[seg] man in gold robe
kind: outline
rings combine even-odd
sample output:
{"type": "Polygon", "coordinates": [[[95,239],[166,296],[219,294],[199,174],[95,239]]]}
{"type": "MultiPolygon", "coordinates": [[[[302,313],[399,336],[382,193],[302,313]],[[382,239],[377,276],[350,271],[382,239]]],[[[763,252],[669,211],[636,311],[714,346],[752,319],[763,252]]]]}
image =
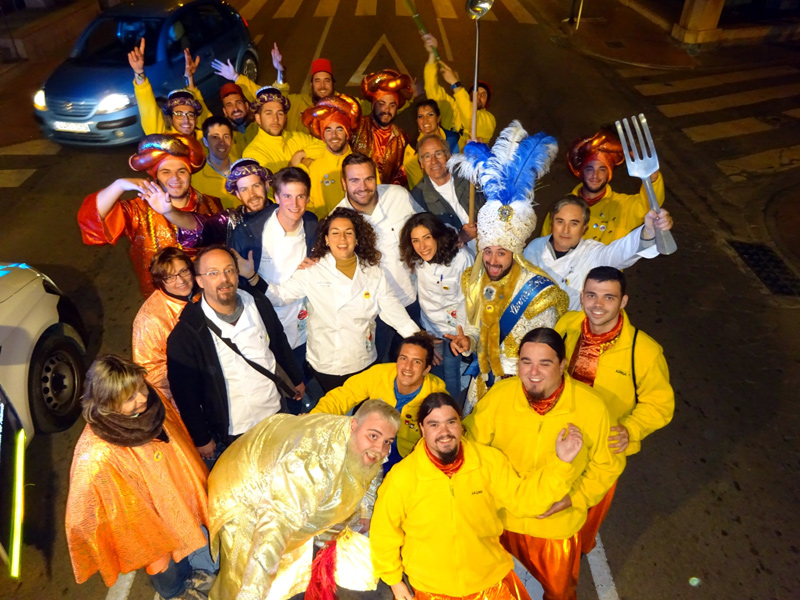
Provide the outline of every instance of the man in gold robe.
{"type": "Polygon", "coordinates": [[[370,518],[383,459],[388,455],[400,423],[396,409],[381,400],[367,400],[353,417],[319,414],[296,417],[282,414],[267,418],[236,441],[220,457],[209,479],[209,507],[211,526],[212,554],[220,556],[221,570],[210,593],[211,600],[282,600],[305,590],[309,582],[313,537],[337,525],[353,523],[370,518]]]}

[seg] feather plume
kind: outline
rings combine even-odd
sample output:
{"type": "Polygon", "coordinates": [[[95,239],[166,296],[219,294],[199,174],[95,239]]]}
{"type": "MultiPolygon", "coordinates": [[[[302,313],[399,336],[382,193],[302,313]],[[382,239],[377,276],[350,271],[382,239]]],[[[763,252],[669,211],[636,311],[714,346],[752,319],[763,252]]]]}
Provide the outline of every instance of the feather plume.
{"type": "Polygon", "coordinates": [[[448,170],[477,184],[478,182],[478,173],[485,163],[492,155],[491,149],[484,143],[469,141],[464,148],[463,153],[452,155],[448,162],[448,170]]]}

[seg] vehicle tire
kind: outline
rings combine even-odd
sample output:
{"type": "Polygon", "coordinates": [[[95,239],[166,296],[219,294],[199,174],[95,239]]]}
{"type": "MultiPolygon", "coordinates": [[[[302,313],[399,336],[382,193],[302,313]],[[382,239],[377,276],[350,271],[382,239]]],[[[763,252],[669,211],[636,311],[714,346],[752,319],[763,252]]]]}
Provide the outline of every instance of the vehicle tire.
{"type": "Polygon", "coordinates": [[[48,433],[66,430],[74,423],[81,411],[81,397],[86,367],[83,355],[77,344],[70,338],[57,333],[51,333],[43,336],[37,343],[31,361],[29,375],[29,400],[35,427],[37,432],[48,433]]]}
{"type": "Polygon", "coordinates": [[[258,74],[258,63],[256,58],[251,54],[246,54],[239,69],[239,73],[245,76],[254,82],[257,82],[258,74]]]}

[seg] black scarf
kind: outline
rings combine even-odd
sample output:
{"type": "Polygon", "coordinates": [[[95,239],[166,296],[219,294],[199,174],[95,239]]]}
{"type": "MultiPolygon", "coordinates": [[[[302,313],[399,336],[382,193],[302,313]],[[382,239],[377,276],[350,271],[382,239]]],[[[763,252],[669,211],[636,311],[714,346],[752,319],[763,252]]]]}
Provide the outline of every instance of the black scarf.
{"type": "Polygon", "coordinates": [[[131,416],[114,413],[103,415],[101,420],[90,424],[92,431],[99,437],[105,441],[118,446],[129,447],[136,447],[141,446],[155,439],[168,442],[169,438],[163,428],[165,417],[165,406],[156,391],[148,385],[148,396],[146,409],[137,416],[131,416]]]}

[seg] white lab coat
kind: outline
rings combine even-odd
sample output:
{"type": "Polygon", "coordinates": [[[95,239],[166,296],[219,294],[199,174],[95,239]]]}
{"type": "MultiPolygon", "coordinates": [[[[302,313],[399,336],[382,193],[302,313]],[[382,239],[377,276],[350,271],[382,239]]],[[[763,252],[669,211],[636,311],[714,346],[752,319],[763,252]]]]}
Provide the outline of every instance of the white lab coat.
{"type": "Polygon", "coordinates": [[[560,258],[556,258],[554,250],[550,242],[550,235],[537,238],[530,242],[523,252],[524,258],[547,273],[570,297],[570,310],[581,310],[580,295],[586,276],[591,269],[600,266],[609,266],[621,269],[629,267],[642,258],[653,258],[659,254],[653,241],[641,241],[642,225],[624,237],[608,244],[589,239],[582,239],[576,247],[560,258]]]}
{"type": "MultiPolygon", "coordinates": [[[[401,229],[410,216],[422,211],[421,207],[415,202],[408,191],[400,185],[377,185],[378,203],[371,215],[360,213],[374,229],[377,237],[377,248],[382,254],[381,265],[386,272],[387,282],[397,298],[403,306],[408,306],[416,300],[416,290],[410,273],[400,258],[399,239],[401,229]]],[[[336,207],[353,208],[346,196],[336,207]]]]}
{"type": "Polygon", "coordinates": [[[415,272],[417,276],[417,290],[421,311],[422,324],[426,330],[440,338],[445,334],[457,334],[457,327],[466,328],[466,315],[465,298],[461,284],[462,274],[475,262],[475,255],[467,248],[461,248],[449,265],[424,262],[416,266],[415,272]]]}
{"type": "Polygon", "coordinates": [[[383,269],[379,266],[369,266],[359,262],[352,280],[339,271],[331,254],[327,254],[314,267],[296,271],[288,281],[279,285],[269,285],[266,294],[270,301],[279,305],[306,297],[308,301],[307,360],[317,372],[332,375],[344,375],[362,370],[376,360],[375,338],[375,320],[378,315],[405,338],[419,330],[390,289],[383,269]]]}

